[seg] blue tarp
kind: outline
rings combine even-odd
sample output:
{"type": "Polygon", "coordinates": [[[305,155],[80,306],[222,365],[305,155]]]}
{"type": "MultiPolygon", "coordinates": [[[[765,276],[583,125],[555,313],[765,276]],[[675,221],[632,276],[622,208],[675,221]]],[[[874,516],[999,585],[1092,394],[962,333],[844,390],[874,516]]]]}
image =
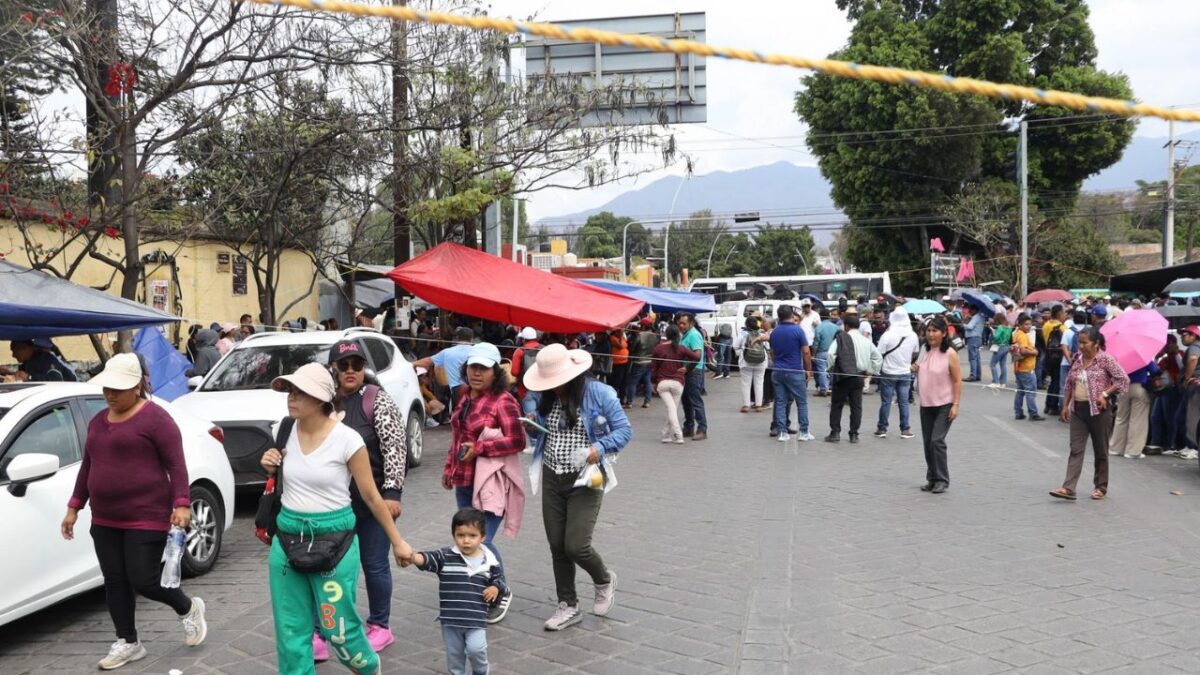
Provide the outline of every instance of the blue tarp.
{"type": "Polygon", "coordinates": [[[0,260],[0,340],[29,340],[33,338],[102,333],[179,321],[178,317],[161,312],[144,305],[89,288],[5,261],[0,260]]]}
{"type": "Polygon", "coordinates": [[[638,285],[599,279],[580,279],[585,283],[643,301],[654,311],[674,313],[681,312],[707,313],[716,311],[715,297],[706,294],[646,287],[638,285]]]}
{"type": "Polygon", "coordinates": [[[154,395],[169,402],[189,392],[186,373],[192,366],[189,360],[172,347],[160,330],[154,327],[140,329],[135,336],[133,342],[133,350],[143,356],[150,374],[151,390],[154,395]]]}

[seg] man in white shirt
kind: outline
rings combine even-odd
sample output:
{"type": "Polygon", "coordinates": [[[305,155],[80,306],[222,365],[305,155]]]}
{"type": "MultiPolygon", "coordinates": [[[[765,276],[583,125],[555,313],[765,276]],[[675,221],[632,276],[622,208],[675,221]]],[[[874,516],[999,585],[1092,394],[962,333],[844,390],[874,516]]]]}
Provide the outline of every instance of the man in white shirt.
{"type": "Polygon", "coordinates": [[[889,327],[880,338],[878,349],[882,357],[881,375],[877,378],[881,401],[875,438],[885,438],[889,423],[890,410],[893,398],[897,399],[900,417],[900,438],[908,439],[914,437],[910,424],[909,396],[912,388],[912,376],[911,365],[919,351],[919,340],[912,328],[908,312],[902,308],[897,308],[889,315],[889,327]]]}
{"type": "Polygon", "coordinates": [[[801,305],[802,310],[799,325],[804,333],[809,345],[814,344],[816,330],[819,326],[821,322],[820,315],[813,308],[810,300],[804,299],[801,305]]]}
{"type": "Polygon", "coordinates": [[[844,406],[848,402],[851,408],[849,435],[849,443],[858,443],[862,414],[862,399],[865,377],[879,373],[882,363],[881,354],[873,343],[860,332],[858,314],[849,314],[844,318],[843,332],[838,335],[829,351],[830,372],[834,379],[831,399],[830,420],[831,433],[825,438],[826,442],[837,443],[840,439],[841,419],[844,406]],[[839,350],[843,355],[839,359],[839,350]]]}

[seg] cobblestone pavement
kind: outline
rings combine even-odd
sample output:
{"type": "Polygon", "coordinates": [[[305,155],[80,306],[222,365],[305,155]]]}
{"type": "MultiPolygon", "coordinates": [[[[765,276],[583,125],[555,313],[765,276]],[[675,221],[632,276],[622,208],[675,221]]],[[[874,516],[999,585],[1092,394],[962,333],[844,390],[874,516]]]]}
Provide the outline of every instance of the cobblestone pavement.
{"type": "MultiPolygon", "coordinates": [[[[861,444],[779,443],[767,436],[768,414],[738,414],[739,381],[709,381],[710,440],[681,446],[658,444],[662,405],[631,411],[637,437],[617,466],[621,485],[605,499],[595,545],[621,577],[616,607],[606,620],[591,616],[561,634],[544,633],[541,625],[553,609],[553,580],[536,497],[528,504],[524,528],[517,540],[499,539],[516,597],[511,613],[488,637],[495,673],[797,673],[1200,672],[1200,518],[1200,471],[1195,463],[1167,457],[1113,461],[1109,500],[1066,503],[1047,496],[1065,472],[1066,425],[1013,421],[1010,395],[974,388],[966,393],[963,416],[949,433],[952,489],[940,497],[916,490],[925,475],[920,439],[901,440],[895,427],[884,441],[871,437],[879,397],[868,396],[861,444]]],[[[166,608],[141,600],[139,623],[150,656],[123,670],[144,673],[270,673],[275,662],[263,546],[250,534],[254,496],[246,494],[216,570],[184,587],[208,602],[210,631],[204,646],[186,649],[178,622],[166,608]]],[[[93,591],[0,629],[0,674],[91,672],[113,638],[101,591],[93,591]]],[[[383,653],[386,673],[444,672],[443,647],[436,623],[436,578],[397,568],[392,623],[399,640],[383,653]]],[[[449,433],[435,429],[427,436],[429,460],[409,477],[400,529],[417,548],[448,545],[453,498],[439,486],[439,452],[449,433]]],[[[828,399],[812,399],[812,432],[821,437],[828,428],[828,399]]],[[[590,592],[581,573],[583,608],[590,608],[590,592]]],[[[1084,495],[1090,480],[1090,460],[1080,485],[1084,495]]],[[[319,673],[344,672],[335,664],[325,664],[319,673]]]]}

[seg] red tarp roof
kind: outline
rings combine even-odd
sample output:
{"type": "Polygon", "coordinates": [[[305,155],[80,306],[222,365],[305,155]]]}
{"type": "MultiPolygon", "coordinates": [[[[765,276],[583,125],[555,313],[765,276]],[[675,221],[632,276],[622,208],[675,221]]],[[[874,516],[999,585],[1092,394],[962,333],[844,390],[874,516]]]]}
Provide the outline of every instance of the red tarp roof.
{"type": "Polygon", "coordinates": [[[645,303],[641,300],[605,290],[452,243],[444,243],[391,270],[388,276],[411,293],[443,309],[472,316],[522,327],[531,326],[543,331],[562,333],[589,332],[622,327],[639,313],[645,303]]]}

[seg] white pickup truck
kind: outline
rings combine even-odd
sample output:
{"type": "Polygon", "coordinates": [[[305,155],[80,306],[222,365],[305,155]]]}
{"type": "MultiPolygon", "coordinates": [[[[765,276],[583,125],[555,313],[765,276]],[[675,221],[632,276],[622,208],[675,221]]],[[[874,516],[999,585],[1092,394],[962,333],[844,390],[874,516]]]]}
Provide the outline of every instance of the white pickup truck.
{"type": "Polygon", "coordinates": [[[716,312],[697,316],[697,321],[711,338],[717,337],[721,324],[730,325],[732,335],[736,336],[744,326],[746,318],[756,313],[760,313],[764,317],[774,319],[776,308],[782,305],[789,305],[799,310],[800,300],[781,300],[751,299],[749,300],[731,301],[720,304],[716,312]]]}

